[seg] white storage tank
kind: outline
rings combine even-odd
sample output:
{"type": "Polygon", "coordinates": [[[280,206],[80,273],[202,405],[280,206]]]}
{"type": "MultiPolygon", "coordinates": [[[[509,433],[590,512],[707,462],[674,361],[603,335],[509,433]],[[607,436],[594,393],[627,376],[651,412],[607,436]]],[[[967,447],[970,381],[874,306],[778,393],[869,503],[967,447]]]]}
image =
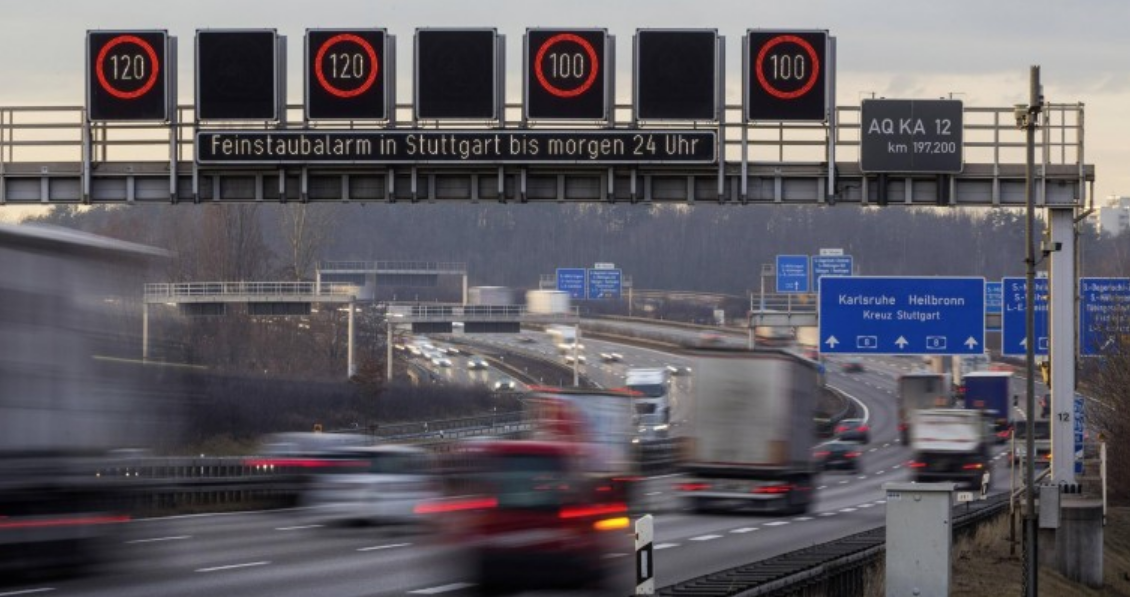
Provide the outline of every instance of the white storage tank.
{"type": "Polygon", "coordinates": [[[477,286],[471,287],[468,291],[468,303],[472,305],[511,305],[515,304],[514,292],[511,288],[502,286],[477,286]]]}
{"type": "Polygon", "coordinates": [[[571,304],[569,292],[556,290],[530,290],[526,294],[527,311],[531,313],[551,314],[554,313],[569,313],[571,310],[571,304]]]}

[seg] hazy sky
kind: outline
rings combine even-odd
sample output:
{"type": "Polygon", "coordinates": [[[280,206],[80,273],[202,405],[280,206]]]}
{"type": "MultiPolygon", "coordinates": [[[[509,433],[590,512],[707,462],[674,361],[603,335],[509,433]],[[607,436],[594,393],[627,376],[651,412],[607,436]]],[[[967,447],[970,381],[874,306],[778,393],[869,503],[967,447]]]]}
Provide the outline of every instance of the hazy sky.
{"type": "Polygon", "coordinates": [[[384,26],[397,36],[400,101],[409,101],[412,33],[419,26],[496,26],[507,38],[510,97],[516,102],[520,81],[520,39],[525,27],[604,26],[617,36],[618,86],[622,99],[630,77],[630,40],[636,27],[716,27],[727,39],[729,95],[735,100],[740,86],[740,38],[747,28],[828,29],[838,40],[838,105],[854,105],[870,94],[892,98],[938,98],[953,93],[969,106],[1005,106],[1026,102],[1029,65],[1041,65],[1047,101],[1086,103],[1086,159],[1097,166],[1096,199],[1130,193],[1130,1],[1124,0],[981,0],[977,1],[779,0],[770,2],[747,0],[556,0],[325,0],[318,2],[291,0],[256,1],[244,0],[6,0],[0,22],[0,105],[82,105],[85,30],[147,28],[166,29],[180,38],[181,102],[191,102],[192,42],[197,28],[274,27],[289,38],[289,101],[301,102],[302,37],[307,27],[384,26]]]}

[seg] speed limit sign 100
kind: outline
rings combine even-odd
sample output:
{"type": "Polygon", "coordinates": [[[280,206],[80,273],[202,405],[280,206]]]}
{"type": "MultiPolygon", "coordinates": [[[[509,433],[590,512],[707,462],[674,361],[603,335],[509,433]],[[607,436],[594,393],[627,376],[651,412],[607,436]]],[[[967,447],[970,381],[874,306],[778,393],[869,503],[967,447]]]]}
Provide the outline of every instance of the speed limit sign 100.
{"type": "Polygon", "coordinates": [[[777,31],[751,30],[747,32],[744,81],[746,100],[745,105],[746,119],[752,121],[825,121],[828,115],[828,81],[833,69],[828,62],[829,37],[826,31],[777,31]]]}

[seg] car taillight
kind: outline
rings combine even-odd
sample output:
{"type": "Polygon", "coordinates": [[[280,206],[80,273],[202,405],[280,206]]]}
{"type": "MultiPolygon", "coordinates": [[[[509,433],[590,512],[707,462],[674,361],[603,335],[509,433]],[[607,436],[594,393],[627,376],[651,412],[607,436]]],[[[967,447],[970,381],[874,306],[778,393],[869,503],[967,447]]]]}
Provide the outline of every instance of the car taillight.
{"type": "Polygon", "coordinates": [[[984,465],[981,463],[972,463],[963,465],[962,470],[977,470],[982,469],[984,465]]]}
{"type": "Polygon", "coordinates": [[[491,497],[486,498],[478,498],[448,501],[441,501],[423,502],[416,505],[412,511],[416,514],[431,514],[446,513],[471,510],[488,509],[497,507],[498,503],[497,498],[491,497]]]}
{"type": "Polygon", "coordinates": [[[856,458],[861,456],[863,454],[860,452],[848,452],[844,455],[848,458],[856,458]]]}
{"type": "Polygon", "coordinates": [[[830,451],[820,451],[814,453],[814,456],[818,458],[822,458],[826,457],[830,455],[830,451]]]}
{"type": "Polygon", "coordinates": [[[282,467],[305,468],[358,468],[370,466],[367,462],[363,461],[319,459],[276,458],[278,459],[249,459],[244,461],[244,465],[250,467],[282,467]]]}
{"type": "Polygon", "coordinates": [[[759,494],[780,494],[787,493],[794,489],[794,485],[773,485],[771,486],[761,486],[753,489],[750,493],[759,494]]]}
{"type": "Polygon", "coordinates": [[[709,489],[710,485],[706,483],[681,483],[676,486],[676,489],[680,491],[700,491],[709,489]]]}
{"type": "Polygon", "coordinates": [[[841,433],[848,430],[848,427],[844,426],[837,426],[836,429],[836,433],[841,433]]]}
{"type": "Polygon", "coordinates": [[[999,432],[996,435],[1001,438],[1008,438],[1010,435],[1011,431],[1006,429],[999,432]]]}
{"type": "Polygon", "coordinates": [[[858,427],[858,430],[862,432],[865,432],[869,430],[869,426],[865,425],[862,425],[858,427]]]}
{"type": "Polygon", "coordinates": [[[926,463],[918,461],[909,461],[907,467],[913,469],[922,468],[926,468],[926,463]]]}
{"type": "Polygon", "coordinates": [[[627,508],[626,504],[620,503],[604,504],[590,506],[580,506],[564,507],[558,512],[558,517],[562,519],[570,519],[621,513],[626,512],[627,508]]]}

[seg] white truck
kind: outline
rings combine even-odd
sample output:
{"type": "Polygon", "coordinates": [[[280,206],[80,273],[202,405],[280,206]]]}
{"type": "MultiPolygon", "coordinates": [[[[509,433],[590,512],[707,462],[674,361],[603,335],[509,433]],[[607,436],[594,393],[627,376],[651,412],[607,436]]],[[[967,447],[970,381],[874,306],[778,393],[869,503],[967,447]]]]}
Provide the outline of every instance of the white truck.
{"type": "Polygon", "coordinates": [[[909,465],[915,482],[933,482],[948,481],[979,488],[990,464],[989,445],[992,440],[989,421],[981,410],[959,409],[934,409],[919,411],[916,423],[911,431],[911,445],[914,455],[909,465]]]}
{"type": "Polygon", "coordinates": [[[816,443],[814,417],[819,389],[816,363],[784,351],[774,350],[741,351],[703,350],[690,353],[695,361],[696,375],[691,424],[683,470],[687,477],[677,486],[694,511],[708,511],[726,507],[752,510],[803,513],[809,509],[813,496],[813,479],[816,469],[811,448],[816,443]]]}
{"type": "Polygon", "coordinates": [[[901,442],[905,445],[910,444],[910,433],[915,424],[918,413],[924,410],[948,407],[952,406],[951,392],[945,376],[939,373],[925,372],[913,372],[900,375],[897,382],[898,389],[897,400],[899,416],[899,426],[901,442]]]}
{"type": "Polygon", "coordinates": [[[637,419],[639,438],[643,441],[666,439],[670,435],[671,417],[671,402],[669,394],[668,382],[670,378],[668,370],[656,368],[632,368],[626,372],[626,387],[633,392],[633,402],[637,419]]]}

